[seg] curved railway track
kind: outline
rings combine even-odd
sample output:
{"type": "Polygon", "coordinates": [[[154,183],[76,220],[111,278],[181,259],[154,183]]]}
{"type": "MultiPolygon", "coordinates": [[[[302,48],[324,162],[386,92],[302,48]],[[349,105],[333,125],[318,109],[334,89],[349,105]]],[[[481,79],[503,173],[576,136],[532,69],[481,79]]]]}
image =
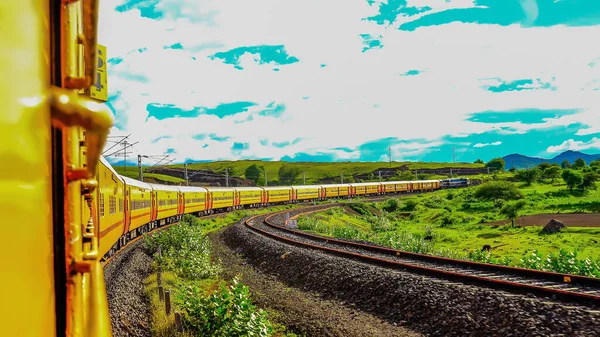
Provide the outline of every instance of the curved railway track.
{"type": "Polygon", "coordinates": [[[340,256],[386,267],[401,269],[425,275],[454,280],[522,294],[532,294],[549,297],[558,300],[600,307],[600,279],[568,274],[564,274],[452,259],[396,250],[384,247],[335,239],[312,234],[288,228],[283,225],[286,213],[295,216],[323,210],[336,205],[321,205],[255,216],[246,221],[245,225],[254,231],[266,236],[294,245],[323,251],[340,256]]]}

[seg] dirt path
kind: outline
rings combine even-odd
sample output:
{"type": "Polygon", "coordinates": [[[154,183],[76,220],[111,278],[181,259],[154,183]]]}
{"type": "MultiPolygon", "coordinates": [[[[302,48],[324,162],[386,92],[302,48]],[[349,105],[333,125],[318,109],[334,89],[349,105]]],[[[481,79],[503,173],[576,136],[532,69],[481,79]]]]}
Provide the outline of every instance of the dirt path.
{"type": "Polygon", "coordinates": [[[253,301],[258,307],[266,308],[274,314],[270,317],[276,322],[285,325],[294,332],[307,336],[342,336],[346,337],[355,336],[391,336],[405,336],[416,337],[422,335],[401,326],[394,325],[374,316],[336,301],[322,299],[318,295],[287,286],[272,276],[258,272],[240,257],[229,249],[222,239],[219,232],[210,235],[213,246],[213,254],[215,258],[220,259],[224,269],[223,278],[230,279],[239,274],[243,283],[249,287],[253,295],[253,301]]]}
{"type": "MultiPolygon", "coordinates": [[[[523,226],[544,226],[553,219],[559,220],[564,223],[569,227],[600,227],[600,214],[540,214],[536,215],[530,215],[517,218],[516,225],[523,226]]],[[[488,223],[488,225],[500,225],[509,224],[511,220],[502,220],[488,223]]]]}

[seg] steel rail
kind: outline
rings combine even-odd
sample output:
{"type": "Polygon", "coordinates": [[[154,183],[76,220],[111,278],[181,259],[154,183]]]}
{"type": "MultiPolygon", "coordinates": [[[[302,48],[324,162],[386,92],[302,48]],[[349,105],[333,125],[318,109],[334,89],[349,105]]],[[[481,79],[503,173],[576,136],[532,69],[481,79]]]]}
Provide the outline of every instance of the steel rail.
{"type": "Polygon", "coordinates": [[[600,287],[600,280],[582,276],[541,271],[487,264],[469,261],[459,260],[401,251],[388,248],[339,240],[306,233],[277,225],[268,220],[287,211],[283,211],[266,215],[259,215],[252,217],[244,223],[247,227],[261,234],[293,245],[315,249],[373,264],[395,268],[401,268],[429,276],[435,276],[453,279],[508,291],[520,293],[530,293],[579,303],[583,302],[587,304],[600,305],[600,295],[559,289],[536,285],[486,277],[481,275],[465,273],[390,260],[380,258],[294,240],[259,228],[251,223],[260,217],[266,217],[261,221],[269,227],[284,231],[294,235],[306,237],[327,243],[333,243],[344,246],[358,248],[403,258],[418,260],[425,260],[430,263],[465,265],[480,271],[487,271],[491,270],[505,274],[513,274],[535,277],[535,281],[546,280],[555,280],[559,275],[564,283],[577,282],[577,284],[600,287]]]}

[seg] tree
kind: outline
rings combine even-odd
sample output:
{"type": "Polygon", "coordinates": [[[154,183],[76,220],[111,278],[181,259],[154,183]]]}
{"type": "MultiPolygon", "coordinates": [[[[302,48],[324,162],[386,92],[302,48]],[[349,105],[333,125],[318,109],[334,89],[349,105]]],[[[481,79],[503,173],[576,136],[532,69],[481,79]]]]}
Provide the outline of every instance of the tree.
{"type": "Polygon", "coordinates": [[[582,169],[586,167],[586,162],[581,158],[577,158],[579,159],[576,159],[572,166],[573,169],[582,169]]]}
{"type": "Polygon", "coordinates": [[[600,159],[598,159],[593,161],[592,161],[589,166],[595,171],[599,171],[600,169],[600,159]]]}
{"type": "Polygon", "coordinates": [[[483,160],[479,159],[478,159],[473,163],[478,164],[482,164],[485,162],[483,160]]]}
{"type": "Polygon", "coordinates": [[[574,187],[577,186],[581,185],[583,182],[583,174],[580,172],[570,169],[566,169],[562,172],[561,176],[572,193],[574,187]]]}
{"type": "Polygon", "coordinates": [[[571,165],[569,161],[565,159],[561,164],[561,168],[563,169],[567,169],[571,167],[571,165]]]}
{"type": "Polygon", "coordinates": [[[521,170],[517,171],[515,177],[521,181],[525,181],[527,185],[530,185],[540,177],[540,170],[537,168],[531,168],[533,169],[521,170]]]}
{"type": "Polygon", "coordinates": [[[595,183],[600,177],[596,172],[588,172],[583,175],[583,180],[580,186],[584,191],[587,189],[596,189],[596,187],[595,183]]]}
{"type": "Polygon", "coordinates": [[[504,215],[511,220],[512,227],[515,227],[515,221],[518,216],[518,213],[523,209],[526,204],[525,200],[520,200],[513,203],[506,204],[501,208],[499,213],[503,215],[504,215]]]}
{"type": "Polygon", "coordinates": [[[544,170],[543,175],[545,178],[550,179],[553,185],[555,181],[555,179],[559,178],[561,173],[561,169],[559,166],[553,165],[554,166],[550,166],[544,170]]]}
{"type": "Polygon", "coordinates": [[[261,176],[261,173],[259,167],[255,164],[253,164],[248,167],[245,172],[245,177],[250,180],[253,181],[256,186],[257,183],[261,176]]]}
{"type": "Polygon", "coordinates": [[[285,164],[280,167],[280,168],[278,172],[278,176],[280,181],[283,182],[288,182],[292,186],[302,171],[297,167],[293,167],[286,164],[285,164]]]}
{"type": "Polygon", "coordinates": [[[505,200],[518,199],[522,197],[522,195],[515,184],[503,181],[492,181],[479,186],[474,195],[477,199],[488,200],[503,199],[505,200]]]}
{"type": "Polygon", "coordinates": [[[542,162],[544,163],[540,163],[537,167],[541,172],[545,171],[545,169],[551,166],[551,164],[547,162],[542,162]]]}
{"type": "Polygon", "coordinates": [[[505,166],[505,161],[501,158],[495,158],[491,160],[484,166],[498,170],[503,170],[505,166]]]}

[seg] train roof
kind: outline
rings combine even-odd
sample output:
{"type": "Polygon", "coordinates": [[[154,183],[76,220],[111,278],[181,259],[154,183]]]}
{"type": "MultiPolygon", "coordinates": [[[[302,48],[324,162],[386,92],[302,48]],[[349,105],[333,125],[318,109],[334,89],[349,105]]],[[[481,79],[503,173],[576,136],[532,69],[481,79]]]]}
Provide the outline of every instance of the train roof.
{"type": "Polygon", "coordinates": [[[410,181],[385,181],[387,182],[382,182],[382,184],[398,184],[405,183],[403,184],[410,183],[410,181]]]}
{"type": "Polygon", "coordinates": [[[125,181],[126,185],[130,186],[134,186],[142,188],[150,189],[152,188],[150,184],[131,178],[125,176],[121,176],[121,178],[125,181]]]}
{"type": "Polygon", "coordinates": [[[264,190],[290,190],[293,188],[290,186],[274,186],[270,187],[263,187],[264,190]]]}
{"type": "Polygon", "coordinates": [[[330,187],[348,187],[351,185],[349,184],[326,184],[324,185],[320,185],[320,186],[325,188],[325,187],[329,188],[330,187]]]}
{"type": "Polygon", "coordinates": [[[295,186],[293,186],[291,187],[295,189],[308,188],[322,188],[322,186],[320,185],[299,185],[295,186]]]}
{"type": "Polygon", "coordinates": [[[153,190],[162,191],[166,191],[179,192],[179,186],[171,185],[165,185],[149,183],[153,190]]]}
{"type": "Polygon", "coordinates": [[[241,187],[234,187],[235,190],[244,191],[251,191],[260,190],[260,191],[264,190],[263,187],[251,186],[245,186],[241,187]]]}
{"type": "Polygon", "coordinates": [[[214,186],[205,186],[204,188],[208,190],[209,191],[229,191],[233,192],[234,191],[234,187],[230,187],[214,186]]]}
{"type": "Polygon", "coordinates": [[[123,177],[119,174],[114,169],[110,163],[103,157],[105,156],[100,156],[100,162],[110,171],[122,182],[124,182],[123,177]]]}
{"type": "Polygon", "coordinates": [[[364,182],[362,183],[350,183],[351,186],[368,186],[381,185],[381,183],[379,182],[364,182]]]}
{"type": "Polygon", "coordinates": [[[189,192],[202,192],[206,193],[207,191],[207,189],[202,187],[192,186],[178,186],[178,189],[182,192],[184,193],[189,192]]]}

